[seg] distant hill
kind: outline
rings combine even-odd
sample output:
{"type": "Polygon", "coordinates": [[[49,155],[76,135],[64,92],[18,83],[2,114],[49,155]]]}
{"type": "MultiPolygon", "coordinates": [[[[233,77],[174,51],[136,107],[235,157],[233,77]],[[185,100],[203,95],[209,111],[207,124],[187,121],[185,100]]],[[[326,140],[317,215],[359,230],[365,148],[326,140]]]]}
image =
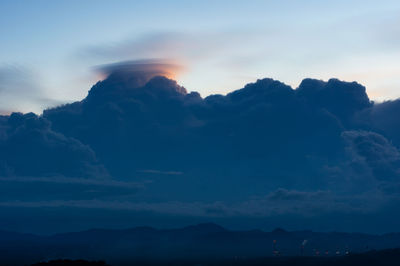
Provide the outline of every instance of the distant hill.
{"type": "Polygon", "coordinates": [[[110,266],[105,263],[106,262],[100,261],[95,261],[75,260],[71,260],[65,259],[67,260],[54,260],[46,262],[41,262],[33,264],[32,266],[110,266]]]}
{"type": "Polygon", "coordinates": [[[112,264],[126,261],[143,260],[176,260],[209,259],[214,260],[253,259],[269,257],[289,257],[300,256],[339,257],[352,253],[360,253],[393,248],[400,248],[400,233],[373,235],[354,233],[344,233],[336,232],[326,233],[307,231],[297,231],[289,232],[282,229],[277,229],[271,232],[265,232],[260,230],[242,231],[232,231],[212,223],[207,223],[176,229],[156,229],[149,227],[139,227],[122,230],[94,229],[80,232],[66,233],[49,236],[40,236],[7,232],[0,232],[0,261],[25,264],[61,258],[95,260],[103,260],[112,264]]]}

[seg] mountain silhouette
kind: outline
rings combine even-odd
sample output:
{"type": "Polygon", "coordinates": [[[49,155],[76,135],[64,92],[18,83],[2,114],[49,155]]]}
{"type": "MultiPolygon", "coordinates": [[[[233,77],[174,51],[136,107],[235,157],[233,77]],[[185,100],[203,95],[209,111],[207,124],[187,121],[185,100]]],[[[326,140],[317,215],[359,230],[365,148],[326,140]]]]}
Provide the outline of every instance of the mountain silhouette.
{"type": "Polygon", "coordinates": [[[369,251],[400,247],[400,234],[371,235],[363,234],[334,232],[328,233],[321,233],[309,231],[286,231],[282,229],[266,232],[260,230],[240,231],[228,230],[218,225],[210,223],[206,223],[175,229],[156,229],[149,227],[140,227],[121,230],[95,229],[79,232],[58,234],[49,236],[41,236],[4,232],[0,233],[1,260],[6,261],[18,261],[31,262],[40,261],[46,258],[63,258],[97,260],[104,260],[110,263],[142,259],[146,260],[197,259],[232,259],[236,257],[258,258],[275,256],[273,251],[278,250],[281,256],[315,256],[317,250],[321,252],[321,256],[344,256],[347,252],[360,253],[369,251]],[[23,259],[17,254],[24,254],[23,259]]]}

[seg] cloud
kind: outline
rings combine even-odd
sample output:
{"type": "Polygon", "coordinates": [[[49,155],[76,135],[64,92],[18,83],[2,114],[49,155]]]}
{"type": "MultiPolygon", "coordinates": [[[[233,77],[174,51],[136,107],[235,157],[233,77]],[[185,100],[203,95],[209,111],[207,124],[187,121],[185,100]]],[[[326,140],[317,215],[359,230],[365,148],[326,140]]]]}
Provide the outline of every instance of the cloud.
{"type": "Polygon", "coordinates": [[[46,183],[69,184],[75,184],[90,185],[110,187],[138,188],[143,187],[143,183],[127,182],[123,182],[114,180],[106,179],[88,179],[68,177],[58,176],[54,176],[50,177],[0,177],[0,182],[6,182],[29,183],[46,183]]]}
{"type": "Polygon", "coordinates": [[[186,216],[211,217],[273,217],[279,215],[296,215],[299,217],[307,217],[311,216],[318,217],[332,213],[357,215],[376,212],[387,202],[400,201],[399,197],[388,196],[384,198],[377,194],[373,193],[367,193],[354,196],[344,195],[336,195],[329,191],[321,191],[313,192],[282,189],[281,188],[262,197],[257,197],[234,203],[223,201],[215,201],[211,202],[199,201],[173,201],[153,202],[145,201],[135,202],[130,200],[120,199],[81,199],[77,200],[71,199],[67,200],[27,201],[22,200],[16,201],[0,201],[0,206],[5,207],[29,207],[33,208],[54,207],[92,208],[96,209],[113,210],[120,210],[140,212],[151,212],[157,214],[186,216]]]}
{"type": "Polygon", "coordinates": [[[137,36],[134,38],[115,43],[109,43],[93,45],[79,50],[76,57],[78,65],[98,65],[106,63],[143,60],[161,60],[172,61],[180,66],[182,71],[174,72],[174,76],[168,75],[168,77],[178,79],[188,86],[193,86],[200,87],[201,92],[209,94],[210,90],[214,92],[223,87],[226,91],[227,87],[237,86],[244,80],[240,80],[238,72],[250,67],[258,63],[265,62],[265,53],[273,55],[268,49],[271,42],[265,40],[265,31],[261,32],[248,29],[246,30],[233,30],[214,32],[200,32],[198,31],[189,33],[175,32],[158,32],[151,34],[145,34],[137,36]],[[253,58],[252,63],[246,62],[242,58],[253,58]],[[207,75],[207,79],[201,78],[200,75],[207,75]],[[263,47],[259,48],[262,41],[263,47]],[[263,56],[259,55],[263,52],[263,56]]]}
{"type": "Polygon", "coordinates": [[[37,202],[44,201],[51,201],[68,199],[71,200],[79,200],[100,199],[132,197],[145,187],[146,182],[124,182],[107,179],[91,179],[57,176],[50,176],[48,177],[0,177],[0,199],[6,201],[12,202],[17,201],[33,201],[37,202]]]}
{"type": "Polygon", "coordinates": [[[368,121],[365,123],[371,123],[373,127],[377,130],[382,132],[386,135],[399,147],[400,145],[400,128],[396,114],[400,111],[400,101],[398,98],[397,100],[382,102],[384,103],[375,104],[374,107],[364,114],[364,120],[368,121]]]}
{"type": "MultiPolygon", "coordinates": [[[[255,176],[259,179],[264,178],[268,190],[280,185],[291,184],[302,188],[325,189],[332,185],[332,172],[326,169],[335,169],[336,175],[349,176],[351,166],[346,164],[349,142],[344,141],[342,132],[348,127],[354,127],[359,113],[370,110],[373,106],[365,92],[365,88],[356,82],[348,83],[333,79],[327,82],[307,79],[296,90],[278,81],[270,79],[263,79],[247,85],[243,89],[224,95],[215,95],[204,98],[195,93],[188,93],[174,81],[159,77],[152,78],[143,85],[128,81],[120,76],[110,77],[98,83],[90,90],[87,98],[82,101],[45,111],[43,116],[50,121],[54,130],[79,140],[88,145],[94,150],[109,171],[117,178],[123,178],[147,169],[175,169],[174,172],[183,172],[191,178],[203,180],[216,180],[217,184],[212,190],[224,186],[218,175],[227,173],[239,188],[245,183],[246,177],[255,176]],[[205,167],[198,165],[199,160],[205,167]]],[[[132,68],[130,63],[110,67],[111,74],[114,69],[132,68]]],[[[133,63],[133,71],[141,69],[142,64],[133,63]]],[[[340,184],[344,179],[337,178],[335,182],[340,184]]],[[[352,171],[350,175],[358,175],[352,171]]]]}
{"type": "Polygon", "coordinates": [[[167,32],[159,32],[161,33],[147,34],[137,38],[123,41],[118,43],[101,45],[91,46],[83,49],[78,52],[79,57],[89,58],[99,58],[102,60],[122,60],[127,58],[131,60],[136,60],[142,58],[180,58],[177,54],[181,54],[184,56],[188,49],[194,42],[190,40],[189,35],[179,33],[167,32]]]}
{"type": "Polygon", "coordinates": [[[346,123],[353,122],[347,120],[353,118],[354,114],[359,111],[372,106],[372,102],[370,101],[366,92],[366,88],[357,82],[342,82],[337,79],[330,79],[327,83],[320,80],[306,79],[301,82],[301,83],[297,90],[300,97],[304,97],[310,104],[324,108],[339,118],[342,122],[346,123]]]}
{"type": "Polygon", "coordinates": [[[51,130],[49,121],[32,113],[25,114],[17,113],[12,113],[11,115],[2,119],[0,127],[0,159],[0,176],[35,176],[58,175],[77,177],[91,177],[100,178],[107,177],[107,172],[98,161],[92,149],[75,139],[66,137],[62,134],[51,130]]]}
{"type": "Polygon", "coordinates": [[[375,178],[379,180],[392,181],[400,182],[400,154],[398,149],[394,146],[383,136],[375,132],[359,131],[346,131],[341,134],[350,144],[350,148],[354,155],[355,160],[359,160],[372,170],[375,178]]]}
{"type": "Polygon", "coordinates": [[[139,60],[125,61],[111,64],[101,65],[93,68],[98,72],[106,77],[118,75],[123,76],[139,76],[144,79],[145,79],[141,85],[143,86],[149,79],[155,76],[165,76],[169,78],[173,78],[184,68],[171,60],[143,59],[145,60],[139,60]]]}
{"type": "MultiPolygon", "coordinates": [[[[42,116],[16,114],[0,117],[1,163],[2,182],[12,191],[21,184],[33,183],[32,192],[42,186],[46,188],[41,197],[30,193],[20,201],[2,201],[3,206],[96,208],[131,212],[152,212],[162,215],[173,215],[199,217],[280,217],[286,215],[321,218],[332,213],[351,215],[370,213],[392,207],[390,202],[397,201],[399,184],[399,151],[393,137],[373,122],[378,111],[389,116],[391,110],[370,101],[362,84],[334,79],[327,81],[305,79],[297,90],[279,81],[267,78],[258,80],[226,95],[214,95],[203,98],[196,92],[189,93],[172,79],[152,74],[159,61],[135,61],[102,67],[108,77],[92,86],[87,97],[81,101],[45,110],[42,116]],[[139,188],[131,184],[143,184],[139,188]]],[[[394,117],[387,125],[398,121],[394,117]]]]}
{"type": "Polygon", "coordinates": [[[190,64],[194,60],[207,60],[222,52],[225,53],[230,50],[239,51],[235,48],[242,46],[244,42],[251,43],[259,39],[259,33],[251,30],[240,31],[208,32],[195,32],[191,33],[173,32],[158,32],[150,34],[144,34],[133,39],[129,39],[116,43],[101,44],[84,48],[77,52],[78,58],[109,60],[119,61],[128,59],[135,60],[142,58],[173,58],[190,64]]]}
{"type": "Polygon", "coordinates": [[[147,170],[139,170],[136,172],[142,173],[153,174],[170,175],[182,175],[183,173],[184,172],[174,171],[164,171],[149,169],[145,169],[147,170]]]}
{"type": "Polygon", "coordinates": [[[279,215],[287,215],[289,214],[306,217],[312,216],[320,218],[322,216],[334,213],[341,214],[350,214],[357,215],[363,213],[369,213],[376,212],[389,201],[394,197],[384,196],[374,191],[364,191],[364,193],[354,195],[340,194],[330,191],[308,191],[290,190],[282,188],[276,190],[271,192],[263,197],[256,197],[240,204],[239,210],[247,210],[248,214],[259,216],[265,216],[269,217],[279,215]]]}
{"type": "Polygon", "coordinates": [[[296,190],[289,191],[289,190],[281,188],[277,190],[270,193],[267,197],[268,200],[275,201],[283,201],[281,200],[287,201],[285,200],[294,201],[315,200],[320,200],[329,196],[330,194],[329,192],[323,191],[310,192],[298,191],[294,191],[296,190]]]}

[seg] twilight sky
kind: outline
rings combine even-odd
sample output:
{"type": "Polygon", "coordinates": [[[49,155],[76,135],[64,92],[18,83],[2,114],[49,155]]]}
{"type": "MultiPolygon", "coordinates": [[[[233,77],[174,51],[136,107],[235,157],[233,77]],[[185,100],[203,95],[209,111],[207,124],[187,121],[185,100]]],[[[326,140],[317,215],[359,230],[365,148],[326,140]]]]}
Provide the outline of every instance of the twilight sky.
{"type": "Polygon", "coordinates": [[[278,226],[292,230],[356,231],[380,233],[397,231],[400,214],[400,140],[400,82],[399,3],[394,1],[284,1],[136,1],[0,1],[0,115],[0,128],[0,229],[29,232],[61,232],[101,227],[156,226],[178,226],[205,221],[234,227],[271,229],[278,226]],[[37,112],[21,114],[12,111],[37,112]]]}
{"type": "Polygon", "coordinates": [[[400,2],[396,1],[232,1],[145,1],[5,1],[0,2],[0,36],[0,113],[14,111],[32,111],[40,113],[43,108],[83,98],[91,86],[101,77],[95,70],[97,66],[129,60],[157,59],[171,60],[181,66],[180,71],[173,76],[190,91],[199,91],[203,97],[215,93],[227,93],[259,78],[268,77],[280,80],[295,88],[303,78],[309,77],[327,80],[332,77],[348,81],[356,80],[366,86],[369,97],[376,101],[398,98],[400,94],[400,48],[399,44],[400,2]]]}

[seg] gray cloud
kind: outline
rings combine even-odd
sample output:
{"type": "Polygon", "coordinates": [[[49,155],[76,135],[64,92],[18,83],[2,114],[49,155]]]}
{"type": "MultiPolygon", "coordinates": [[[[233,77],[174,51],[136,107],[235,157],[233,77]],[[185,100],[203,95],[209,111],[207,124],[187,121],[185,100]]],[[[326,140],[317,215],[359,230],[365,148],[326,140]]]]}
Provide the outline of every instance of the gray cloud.
{"type": "Polygon", "coordinates": [[[182,66],[171,60],[155,59],[143,59],[141,60],[137,60],[125,61],[116,63],[101,65],[94,67],[94,70],[98,72],[106,78],[108,77],[121,79],[125,78],[129,78],[136,77],[141,79],[138,82],[138,86],[142,86],[151,78],[155,76],[165,76],[170,78],[174,78],[179,72],[183,70],[183,66],[182,66]]]}
{"type": "Polygon", "coordinates": [[[176,171],[165,171],[150,169],[146,169],[144,170],[138,170],[137,172],[141,173],[152,174],[171,175],[182,175],[183,173],[184,172],[176,171]]]}
{"type": "Polygon", "coordinates": [[[99,186],[112,187],[135,188],[141,188],[144,186],[144,182],[138,183],[140,182],[127,182],[119,181],[108,179],[89,179],[58,176],[46,177],[29,177],[23,176],[25,177],[0,177],[0,182],[6,182],[29,183],[44,183],[67,184],[75,184],[90,185],[99,186]]]}
{"type": "Polygon", "coordinates": [[[122,60],[127,58],[133,59],[137,59],[138,56],[144,58],[153,57],[163,57],[168,53],[176,55],[180,48],[185,47],[188,39],[186,35],[177,33],[167,32],[142,35],[141,37],[129,40],[122,41],[118,43],[91,46],[83,49],[78,52],[79,57],[83,56],[91,58],[112,59],[117,59],[122,60]]]}
{"type": "Polygon", "coordinates": [[[44,118],[31,113],[25,114],[17,113],[13,113],[9,116],[1,117],[0,122],[0,176],[10,177],[17,176],[27,176],[36,177],[60,175],[70,177],[93,177],[96,179],[100,179],[109,177],[106,169],[99,163],[93,150],[88,146],[83,144],[78,140],[64,135],[51,129],[51,123],[44,118]]]}
{"type": "Polygon", "coordinates": [[[327,191],[305,192],[303,191],[289,190],[281,188],[275,191],[274,191],[267,195],[267,199],[273,201],[294,201],[315,200],[320,200],[327,197],[331,196],[331,193],[327,191]]]}
{"type": "Polygon", "coordinates": [[[336,195],[329,191],[322,191],[312,192],[279,189],[270,193],[264,197],[255,197],[241,202],[231,203],[223,201],[206,202],[200,201],[185,202],[181,201],[149,202],[142,201],[138,202],[116,198],[105,200],[100,199],[80,200],[58,200],[36,201],[1,201],[0,206],[19,207],[33,207],[37,208],[46,207],[59,207],[63,206],[79,208],[109,209],[113,210],[140,211],[152,212],[162,214],[188,216],[217,217],[270,217],[280,215],[314,216],[318,217],[331,213],[353,214],[372,213],[377,211],[388,202],[400,201],[400,197],[387,196],[383,197],[375,192],[365,193],[351,196],[347,195],[336,195]]]}
{"type": "Polygon", "coordinates": [[[47,201],[52,202],[66,199],[73,200],[79,200],[115,198],[122,198],[136,195],[141,190],[145,188],[146,182],[124,182],[107,179],[91,179],[55,176],[49,177],[0,177],[0,200],[15,201],[36,201],[34,202],[47,201]]]}
{"type": "Polygon", "coordinates": [[[395,146],[383,136],[375,132],[363,131],[362,130],[358,131],[353,130],[351,131],[346,131],[342,133],[343,138],[349,143],[349,150],[353,155],[354,162],[363,165],[372,171],[372,173],[377,180],[391,181],[400,182],[400,154],[398,148],[395,146]]]}
{"type": "Polygon", "coordinates": [[[47,110],[41,116],[16,114],[0,117],[0,129],[2,189],[0,200],[3,207],[67,207],[128,212],[147,212],[159,215],[201,217],[251,217],[262,218],[289,215],[300,217],[321,217],[332,213],[352,215],[367,213],[390,207],[391,202],[397,202],[399,152],[388,136],[374,131],[374,127],[367,123],[364,128],[360,127],[360,113],[367,113],[375,106],[368,98],[362,85],[333,79],[326,81],[305,79],[297,90],[273,79],[261,79],[227,95],[216,95],[203,98],[197,93],[189,93],[174,81],[163,77],[154,77],[142,85],[135,83],[149,69],[152,74],[154,61],[132,61],[101,67],[108,77],[93,86],[84,100],[47,110]]]}
{"type": "Polygon", "coordinates": [[[175,32],[161,32],[149,34],[145,34],[134,39],[129,39],[120,42],[107,44],[90,46],[80,50],[77,54],[79,58],[106,59],[121,60],[147,58],[166,58],[199,60],[209,58],[223,51],[226,51],[232,48],[237,48],[245,42],[252,43],[260,38],[260,34],[251,30],[245,30],[247,31],[204,32],[187,33],[175,32]]]}

